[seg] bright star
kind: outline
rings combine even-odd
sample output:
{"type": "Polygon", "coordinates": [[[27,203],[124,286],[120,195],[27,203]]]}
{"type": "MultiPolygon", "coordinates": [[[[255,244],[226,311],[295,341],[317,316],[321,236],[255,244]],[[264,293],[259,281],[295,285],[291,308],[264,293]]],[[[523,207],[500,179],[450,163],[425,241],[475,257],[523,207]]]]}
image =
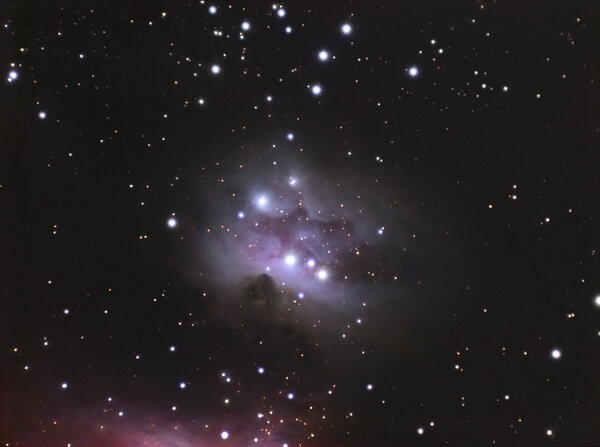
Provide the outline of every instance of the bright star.
{"type": "Polygon", "coordinates": [[[307,263],[306,263],[309,268],[314,268],[316,266],[316,262],[315,259],[311,259],[313,258],[309,259],[308,258],[307,263]]]}
{"type": "Polygon", "coordinates": [[[13,70],[9,72],[8,77],[9,82],[10,82],[17,79],[18,78],[18,74],[17,71],[13,70]]]}
{"type": "Polygon", "coordinates": [[[293,186],[294,185],[298,182],[297,181],[295,178],[291,177],[290,177],[289,181],[289,185],[293,186]]]}
{"type": "Polygon", "coordinates": [[[288,254],[284,259],[285,264],[289,266],[291,266],[295,264],[296,262],[296,258],[294,255],[290,254],[288,254]]]}
{"type": "Polygon", "coordinates": [[[289,34],[292,32],[292,27],[290,26],[286,26],[285,31],[288,35],[289,34]]]}
{"type": "Polygon", "coordinates": [[[327,279],[328,274],[326,270],[324,269],[322,269],[317,272],[317,276],[320,280],[324,280],[327,279]]]}
{"type": "Polygon", "coordinates": [[[243,211],[239,211],[237,214],[237,216],[239,219],[243,219],[245,217],[245,213],[243,211]]]}
{"type": "Polygon", "coordinates": [[[249,30],[251,26],[249,22],[247,21],[243,21],[241,25],[242,30],[247,31],[249,30]]]}
{"type": "Polygon", "coordinates": [[[551,354],[554,359],[559,359],[562,355],[561,351],[558,349],[554,349],[551,354]]]}
{"type": "Polygon", "coordinates": [[[177,220],[173,217],[172,217],[168,219],[167,224],[170,228],[174,228],[177,224],[177,220]]]}
{"type": "Polygon", "coordinates": [[[408,72],[411,77],[416,77],[418,75],[419,71],[417,67],[415,66],[413,66],[409,68],[408,72]]]}
{"type": "Polygon", "coordinates": [[[366,387],[368,391],[369,389],[369,391],[373,390],[373,386],[372,384],[368,384],[366,387]]]}
{"type": "Polygon", "coordinates": [[[185,389],[186,387],[186,383],[184,382],[180,382],[179,386],[181,390],[182,389],[185,389]]]}
{"type": "Polygon", "coordinates": [[[63,382],[61,385],[62,390],[63,389],[67,389],[68,388],[68,384],[67,382],[63,382]]]}
{"type": "Polygon", "coordinates": [[[598,295],[595,299],[595,304],[598,306],[600,306],[600,295],[598,295]]]}
{"type": "Polygon", "coordinates": [[[40,119],[45,119],[47,115],[46,116],[46,112],[42,111],[40,111],[38,115],[40,119]]]}
{"type": "Polygon", "coordinates": [[[322,50],[318,53],[318,57],[321,61],[325,61],[329,59],[329,54],[326,50],[322,50]]]}
{"type": "Polygon", "coordinates": [[[217,7],[213,5],[209,7],[209,13],[212,14],[216,14],[217,10],[217,7]]]}
{"type": "Polygon", "coordinates": [[[212,64],[211,70],[213,74],[219,74],[221,70],[220,66],[216,64],[214,64],[213,66],[212,64]]]}
{"type": "Polygon", "coordinates": [[[263,374],[265,371],[263,367],[259,367],[257,371],[258,371],[259,374],[263,374]]]}
{"type": "Polygon", "coordinates": [[[295,137],[293,133],[288,133],[287,135],[287,139],[290,141],[292,141],[294,138],[295,137]]]}
{"type": "Polygon", "coordinates": [[[311,88],[313,94],[316,95],[320,95],[322,91],[322,89],[320,85],[313,85],[311,88]]]}
{"type": "Polygon", "coordinates": [[[268,202],[268,200],[266,196],[264,195],[262,195],[256,199],[256,202],[258,206],[262,208],[266,206],[268,202]]]}
{"type": "Polygon", "coordinates": [[[342,33],[347,35],[351,33],[352,29],[351,25],[347,23],[346,23],[342,25],[341,29],[342,33]]]}
{"type": "Polygon", "coordinates": [[[223,440],[228,439],[229,435],[230,434],[226,431],[222,431],[220,435],[223,440]]]}
{"type": "Polygon", "coordinates": [[[286,13],[285,9],[282,8],[277,11],[277,15],[280,17],[284,17],[286,14],[286,13]]]}
{"type": "Polygon", "coordinates": [[[294,394],[292,393],[288,393],[287,397],[290,401],[291,400],[294,398],[294,394]]]}
{"type": "Polygon", "coordinates": [[[297,295],[299,299],[303,299],[305,296],[306,295],[302,292],[299,292],[298,295],[297,295]]]}

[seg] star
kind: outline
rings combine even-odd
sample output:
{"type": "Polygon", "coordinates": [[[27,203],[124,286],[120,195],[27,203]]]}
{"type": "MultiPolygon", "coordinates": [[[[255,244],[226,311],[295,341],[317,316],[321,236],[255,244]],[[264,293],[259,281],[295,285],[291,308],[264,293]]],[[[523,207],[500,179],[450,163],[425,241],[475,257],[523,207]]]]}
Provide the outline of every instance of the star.
{"type": "Polygon", "coordinates": [[[317,85],[313,85],[311,88],[312,93],[316,96],[320,95],[322,91],[322,89],[320,85],[316,84],[317,85]]]}
{"type": "Polygon", "coordinates": [[[419,71],[417,67],[415,66],[411,66],[408,70],[409,75],[412,77],[416,77],[419,73],[419,71]]]}
{"type": "Polygon", "coordinates": [[[268,198],[264,195],[260,195],[256,200],[256,204],[257,204],[259,208],[265,208],[268,203],[268,198]]]}
{"type": "Polygon", "coordinates": [[[342,33],[347,35],[351,33],[352,31],[352,27],[350,24],[346,23],[344,23],[341,27],[341,29],[342,33]]]}

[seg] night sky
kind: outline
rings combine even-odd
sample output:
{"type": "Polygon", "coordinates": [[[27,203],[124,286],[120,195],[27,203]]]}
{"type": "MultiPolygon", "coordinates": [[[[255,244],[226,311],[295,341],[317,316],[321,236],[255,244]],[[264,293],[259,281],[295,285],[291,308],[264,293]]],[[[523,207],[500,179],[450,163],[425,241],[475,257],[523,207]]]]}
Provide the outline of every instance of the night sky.
{"type": "Polygon", "coordinates": [[[600,145],[599,140],[600,2],[315,1],[311,2],[42,2],[10,0],[0,5],[0,286],[0,441],[3,446],[138,447],[367,447],[417,445],[600,445],[600,145]]]}

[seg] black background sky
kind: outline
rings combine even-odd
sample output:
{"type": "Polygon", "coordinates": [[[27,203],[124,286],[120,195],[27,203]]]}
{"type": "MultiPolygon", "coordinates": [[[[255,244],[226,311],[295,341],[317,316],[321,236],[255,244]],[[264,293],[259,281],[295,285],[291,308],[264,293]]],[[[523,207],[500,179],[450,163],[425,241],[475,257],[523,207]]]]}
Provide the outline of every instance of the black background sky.
{"type": "Polygon", "coordinates": [[[599,125],[599,5],[595,2],[292,2],[281,4],[250,2],[8,2],[0,5],[1,130],[0,189],[1,273],[0,442],[13,446],[212,446],[573,445],[600,445],[600,287],[598,283],[599,125]],[[300,264],[313,257],[329,276],[321,282],[306,265],[285,266],[282,261],[291,252],[300,264]],[[256,203],[261,193],[271,200],[264,209],[256,203]],[[328,61],[317,58],[321,49],[328,50],[328,61]],[[321,85],[320,96],[308,87],[321,85]]]}

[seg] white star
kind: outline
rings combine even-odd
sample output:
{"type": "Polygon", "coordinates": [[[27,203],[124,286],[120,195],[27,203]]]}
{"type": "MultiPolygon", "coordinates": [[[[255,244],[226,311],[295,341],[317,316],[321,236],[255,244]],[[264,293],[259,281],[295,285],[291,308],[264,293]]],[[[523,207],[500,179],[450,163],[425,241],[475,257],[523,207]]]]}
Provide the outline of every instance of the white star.
{"type": "Polygon", "coordinates": [[[318,54],[318,58],[322,61],[327,61],[329,58],[329,53],[325,50],[321,50],[318,54]]]}
{"type": "Polygon", "coordinates": [[[216,64],[214,64],[213,66],[212,64],[211,70],[213,74],[219,74],[221,70],[220,66],[216,64]]]}
{"type": "Polygon", "coordinates": [[[322,89],[320,85],[313,85],[311,88],[312,93],[316,96],[320,95],[322,91],[322,89]]]}
{"type": "Polygon", "coordinates": [[[411,77],[416,77],[418,75],[419,71],[417,67],[415,66],[413,66],[409,68],[408,72],[411,77]]]}
{"type": "Polygon", "coordinates": [[[257,205],[261,208],[263,208],[267,205],[268,201],[267,197],[264,195],[260,195],[256,200],[257,205]]]}
{"type": "Polygon", "coordinates": [[[352,32],[352,28],[350,24],[346,23],[342,25],[341,28],[342,33],[347,35],[351,33],[352,32]]]}

